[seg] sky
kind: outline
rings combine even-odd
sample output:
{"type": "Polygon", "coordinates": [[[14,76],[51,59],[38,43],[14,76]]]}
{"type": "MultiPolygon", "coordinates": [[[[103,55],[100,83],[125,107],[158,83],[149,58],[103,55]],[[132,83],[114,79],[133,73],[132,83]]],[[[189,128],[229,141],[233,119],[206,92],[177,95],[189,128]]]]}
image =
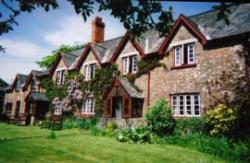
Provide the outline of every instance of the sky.
{"type": "MultiPolygon", "coordinates": [[[[8,83],[11,83],[17,73],[28,74],[32,69],[41,70],[35,62],[48,55],[62,44],[71,45],[85,43],[91,41],[91,22],[95,16],[101,16],[106,25],[105,30],[105,40],[117,37],[125,34],[126,31],[123,27],[119,20],[114,18],[108,11],[100,12],[95,11],[85,23],[81,15],[76,14],[72,5],[66,1],[59,1],[60,8],[46,13],[43,9],[37,9],[31,13],[23,13],[16,19],[19,24],[18,26],[13,26],[14,30],[0,36],[0,44],[5,48],[5,53],[0,52],[0,77],[8,83]]],[[[177,2],[166,2],[163,4],[166,9],[170,4],[173,8],[175,19],[181,13],[187,16],[213,9],[211,8],[218,3],[177,2]]],[[[1,13],[8,14],[7,10],[0,4],[0,9],[1,13]]]]}

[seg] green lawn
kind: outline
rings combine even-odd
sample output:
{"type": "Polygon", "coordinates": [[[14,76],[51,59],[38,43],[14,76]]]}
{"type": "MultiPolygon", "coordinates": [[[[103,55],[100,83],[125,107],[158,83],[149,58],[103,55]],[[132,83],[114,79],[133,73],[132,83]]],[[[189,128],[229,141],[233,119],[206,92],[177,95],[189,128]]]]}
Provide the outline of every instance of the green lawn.
{"type": "Polygon", "coordinates": [[[46,129],[41,129],[38,127],[24,127],[0,123],[0,163],[15,162],[158,162],[222,162],[224,161],[215,157],[193,150],[176,146],[168,145],[142,144],[135,144],[119,143],[113,138],[98,136],[92,136],[88,131],[80,131],[76,129],[56,131],[57,139],[48,139],[47,136],[49,135],[50,131],[46,129]]]}

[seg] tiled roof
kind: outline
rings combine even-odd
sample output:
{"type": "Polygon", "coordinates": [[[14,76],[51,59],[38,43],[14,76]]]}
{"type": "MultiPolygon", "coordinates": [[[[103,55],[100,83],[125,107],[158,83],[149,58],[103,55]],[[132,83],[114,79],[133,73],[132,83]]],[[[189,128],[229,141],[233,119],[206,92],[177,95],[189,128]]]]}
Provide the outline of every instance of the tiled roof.
{"type": "Polygon", "coordinates": [[[230,23],[229,25],[226,25],[225,21],[223,20],[218,21],[217,18],[218,10],[214,10],[199,14],[195,15],[189,17],[191,21],[193,21],[204,35],[205,35],[207,39],[214,39],[242,33],[249,32],[250,30],[250,4],[242,4],[240,5],[232,5],[229,9],[231,12],[228,16],[230,23]]]}
{"type": "Polygon", "coordinates": [[[44,76],[48,75],[49,71],[50,70],[37,71],[39,70],[33,70],[31,71],[34,76],[38,78],[44,76]]]}
{"type": "Polygon", "coordinates": [[[96,44],[95,47],[96,48],[98,52],[102,52],[102,54],[98,54],[102,57],[100,59],[102,63],[104,63],[109,62],[111,58],[119,44],[122,39],[123,36],[121,36],[116,38],[108,40],[107,40],[102,43],[96,44]]]}
{"type": "Polygon", "coordinates": [[[28,77],[28,75],[21,74],[17,74],[16,78],[17,77],[16,87],[14,87],[18,90],[20,90],[22,88],[26,81],[28,77]]]}
{"type": "Polygon", "coordinates": [[[120,82],[129,95],[134,98],[143,98],[143,94],[142,93],[137,91],[134,87],[128,80],[128,79],[124,77],[120,77],[118,78],[117,78],[120,82]]]}

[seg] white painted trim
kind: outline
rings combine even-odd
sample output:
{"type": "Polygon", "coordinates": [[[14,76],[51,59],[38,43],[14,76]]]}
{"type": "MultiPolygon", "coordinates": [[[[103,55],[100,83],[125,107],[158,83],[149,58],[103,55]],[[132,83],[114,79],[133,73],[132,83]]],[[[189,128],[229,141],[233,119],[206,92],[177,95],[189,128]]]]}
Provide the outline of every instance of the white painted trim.
{"type": "Polygon", "coordinates": [[[90,61],[83,63],[83,65],[96,64],[98,63],[96,60],[94,61],[90,61]]]}
{"type": "Polygon", "coordinates": [[[58,68],[54,71],[59,71],[66,70],[66,68],[64,67],[62,68],[58,68]]]}
{"type": "Polygon", "coordinates": [[[146,38],[145,43],[145,53],[148,53],[149,51],[149,40],[150,39],[146,38]]]}
{"type": "Polygon", "coordinates": [[[138,55],[140,53],[137,51],[133,51],[135,52],[123,53],[120,55],[119,54],[119,58],[121,58],[134,55],[138,55]]]}
{"type": "Polygon", "coordinates": [[[198,42],[199,41],[195,38],[191,38],[193,39],[189,39],[176,42],[170,44],[169,47],[173,47],[176,46],[190,43],[194,42],[198,42]]]}

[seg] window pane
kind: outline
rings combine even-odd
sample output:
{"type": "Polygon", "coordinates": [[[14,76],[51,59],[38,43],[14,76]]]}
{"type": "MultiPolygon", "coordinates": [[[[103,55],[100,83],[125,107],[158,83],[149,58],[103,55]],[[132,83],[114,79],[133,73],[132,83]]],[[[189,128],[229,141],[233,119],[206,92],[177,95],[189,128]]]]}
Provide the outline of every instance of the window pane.
{"type": "Polygon", "coordinates": [[[137,72],[137,56],[135,55],[136,56],[132,56],[132,72],[135,73],[137,72]]]}
{"type": "Polygon", "coordinates": [[[184,62],[182,63],[187,64],[188,62],[188,45],[186,43],[184,46],[184,55],[183,53],[184,62]]]}
{"type": "Polygon", "coordinates": [[[194,44],[188,44],[188,55],[189,61],[187,62],[191,63],[194,63],[195,59],[194,48],[194,44]]]}
{"type": "Polygon", "coordinates": [[[185,97],[181,96],[179,98],[179,105],[180,109],[179,107],[180,115],[184,115],[184,98],[185,97]]]}
{"type": "Polygon", "coordinates": [[[124,57],[123,60],[123,74],[127,74],[128,72],[128,57],[124,57]]]}
{"type": "Polygon", "coordinates": [[[181,57],[182,50],[181,46],[177,46],[176,48],[175,46],[175,65],[181,65],[182,63],[182,55],[181,57]]]}

